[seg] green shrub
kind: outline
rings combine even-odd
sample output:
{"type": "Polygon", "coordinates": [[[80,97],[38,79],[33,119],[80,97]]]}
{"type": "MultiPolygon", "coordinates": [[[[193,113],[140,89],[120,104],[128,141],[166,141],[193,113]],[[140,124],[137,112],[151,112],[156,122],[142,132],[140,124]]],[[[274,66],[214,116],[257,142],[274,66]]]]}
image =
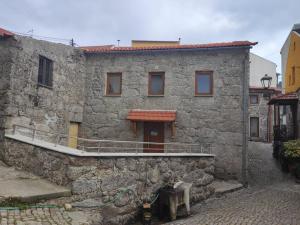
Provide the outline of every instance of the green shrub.
{"type": "Polygon", "coordinates": [[[291,140],[287,142],[285,142],[283,146],[284,152],[284,156],[288,158],[300,158],[300,139],[296,139],[298,140],[291,140]]]}

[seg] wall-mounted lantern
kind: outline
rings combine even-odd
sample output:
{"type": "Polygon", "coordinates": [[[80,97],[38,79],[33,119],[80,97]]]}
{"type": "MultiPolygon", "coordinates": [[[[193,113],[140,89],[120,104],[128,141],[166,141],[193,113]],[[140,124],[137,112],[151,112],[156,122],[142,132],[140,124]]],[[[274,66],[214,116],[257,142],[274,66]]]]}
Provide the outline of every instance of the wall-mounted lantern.
{"type": "Polygon", "coordinates": [[[271,77],[266,74],[265,75],[262,79],[261,77],[261,81],[262,87],[267,89],[270,88],[272,80],[272,77],[271,77]]]}

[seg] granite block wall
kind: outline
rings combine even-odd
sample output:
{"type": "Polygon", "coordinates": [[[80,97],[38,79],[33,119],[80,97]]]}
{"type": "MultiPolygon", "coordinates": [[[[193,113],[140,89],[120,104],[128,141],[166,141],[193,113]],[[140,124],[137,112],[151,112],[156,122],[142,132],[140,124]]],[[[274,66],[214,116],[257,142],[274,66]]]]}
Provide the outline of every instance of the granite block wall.
{"type": "MultiPolygon", "coordinates": [[[[82,133],[85,137],[94,138],[143,141],[143,123],[137,123],[138,134],[137,138],[130,129],[130,122],[126,119],[128,112],[132,109],[144,109],[177,110],[176,127],[176,134],[174,138],[171,137],[171,129],[169,124],[165,123],[165,142],[203,143],[212,145],[213,153],[217,154],[216,161],[216,174],[224,178],[241,178],[242,162],[243,113],[242,108],[242,81],[245,77],[247,85],[249,78],[249,48],[239,49],[183,51],[171,51],[135,53],[87,54],[87,68],[86,97],[82,133]],[[210,70],[214,71],[213,76],[214,95],[210,97],[194,97],[194,81],[195,71],[210,70]],[[148,96],[148,73],[157,71],[165,71],[165,93],[163,97],[148,96]],[[110,72],[122,72],[122,95],[118,97],[105,96],[106,74],[110,72]]],[[[248,128],[248,121],[244,122],[248,128]]]]}
{"type": "MultiPolygon", "coordinates": [[[[9,58],[12,65],[10,71],[6,70],[5,74],[10,77],[10,86],[6,88],[8,100],[6,127],[11,128],[12,124],[18,124],[37,128],[43,130],[68,134],[69,121],[82,122],[82,117],[84,102],[85,63],[85,57],[82,51],[70,46],[38,40],[29,37],[15,36],[1,43],[2,48],[8,48],[11,56],[9,58]],[[38,85],[38,78],[39,56],[41,55],[53,61],[53,88],[48,88],[38,85]]],[[[1,51],[1,58],[7,56],[3,56],[1,51]]]]}
{"type": "Polygon", "coordinates": [[[103,221],[99,221],[99,224],[112,225],[127,224],[131,221],[136,219],[140,208],[144,200],[153,200],[159,188],[172,184],[177,181],[181,180],[193,184],[191,190],[191,202],[198,202],[206,199],[215,192],[212,183],[214,179],[214,163],[215,161],[213,156],[197,156],[178,157],[174,156],[162,157],[142,157],[138,156],[132,157],[117,156],[111,157],[76,157],[56,152],[39,147],[6,138],[6,147],[3,153],[5,163],[20,169],[31,172],[35,174],[43,177],[54,183],[71,187],[73,196],[69,200],[73,206],[81,208],[96,208],[103,218],[103,221]]]}

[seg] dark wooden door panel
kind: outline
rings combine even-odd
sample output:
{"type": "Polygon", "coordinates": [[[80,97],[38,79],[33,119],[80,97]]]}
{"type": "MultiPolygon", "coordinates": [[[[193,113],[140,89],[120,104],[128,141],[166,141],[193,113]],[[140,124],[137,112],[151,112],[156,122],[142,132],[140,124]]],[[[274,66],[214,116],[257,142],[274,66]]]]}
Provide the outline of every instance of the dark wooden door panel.
{"type": "MultiPolygon", "coordinates": [[[[149,142],[164,143],[164,123],[154,122],[144,122],[144,142],[149,142]]],[[[164,145],[162,144],[156,145],[158,144],[144,144],[144,152],[164,152],[164,145]]]]}

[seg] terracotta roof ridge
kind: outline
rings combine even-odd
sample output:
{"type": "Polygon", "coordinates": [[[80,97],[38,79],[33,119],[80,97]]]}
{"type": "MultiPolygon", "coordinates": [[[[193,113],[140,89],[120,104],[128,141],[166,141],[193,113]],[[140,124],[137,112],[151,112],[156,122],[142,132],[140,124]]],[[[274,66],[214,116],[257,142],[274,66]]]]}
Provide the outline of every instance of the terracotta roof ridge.
{"type": "Polygon", "coordinates": [[[95,52],[126,51],[133,51],[154,50],[158,50],[185,49],[193,49],[210,48],[231,47],[253,46],[259,42],[241,41],[233,41],[231,42],[219,42],[215,43],[197,44],[187,44],[175,45],[167,46],[169,45],[163,46],[143,46],[139,47],[123,46],[115,46],[113,45],[109,47],[107,46],[84,46],[80,47],[81,49],[86,51],[87,52],[95,52]]]}
{"type": "Polygon", "coordinates": [[[15,35],[15,34],[7,30],[0,27],[0,36],[6,37],[10,37],[15,35]]]}

